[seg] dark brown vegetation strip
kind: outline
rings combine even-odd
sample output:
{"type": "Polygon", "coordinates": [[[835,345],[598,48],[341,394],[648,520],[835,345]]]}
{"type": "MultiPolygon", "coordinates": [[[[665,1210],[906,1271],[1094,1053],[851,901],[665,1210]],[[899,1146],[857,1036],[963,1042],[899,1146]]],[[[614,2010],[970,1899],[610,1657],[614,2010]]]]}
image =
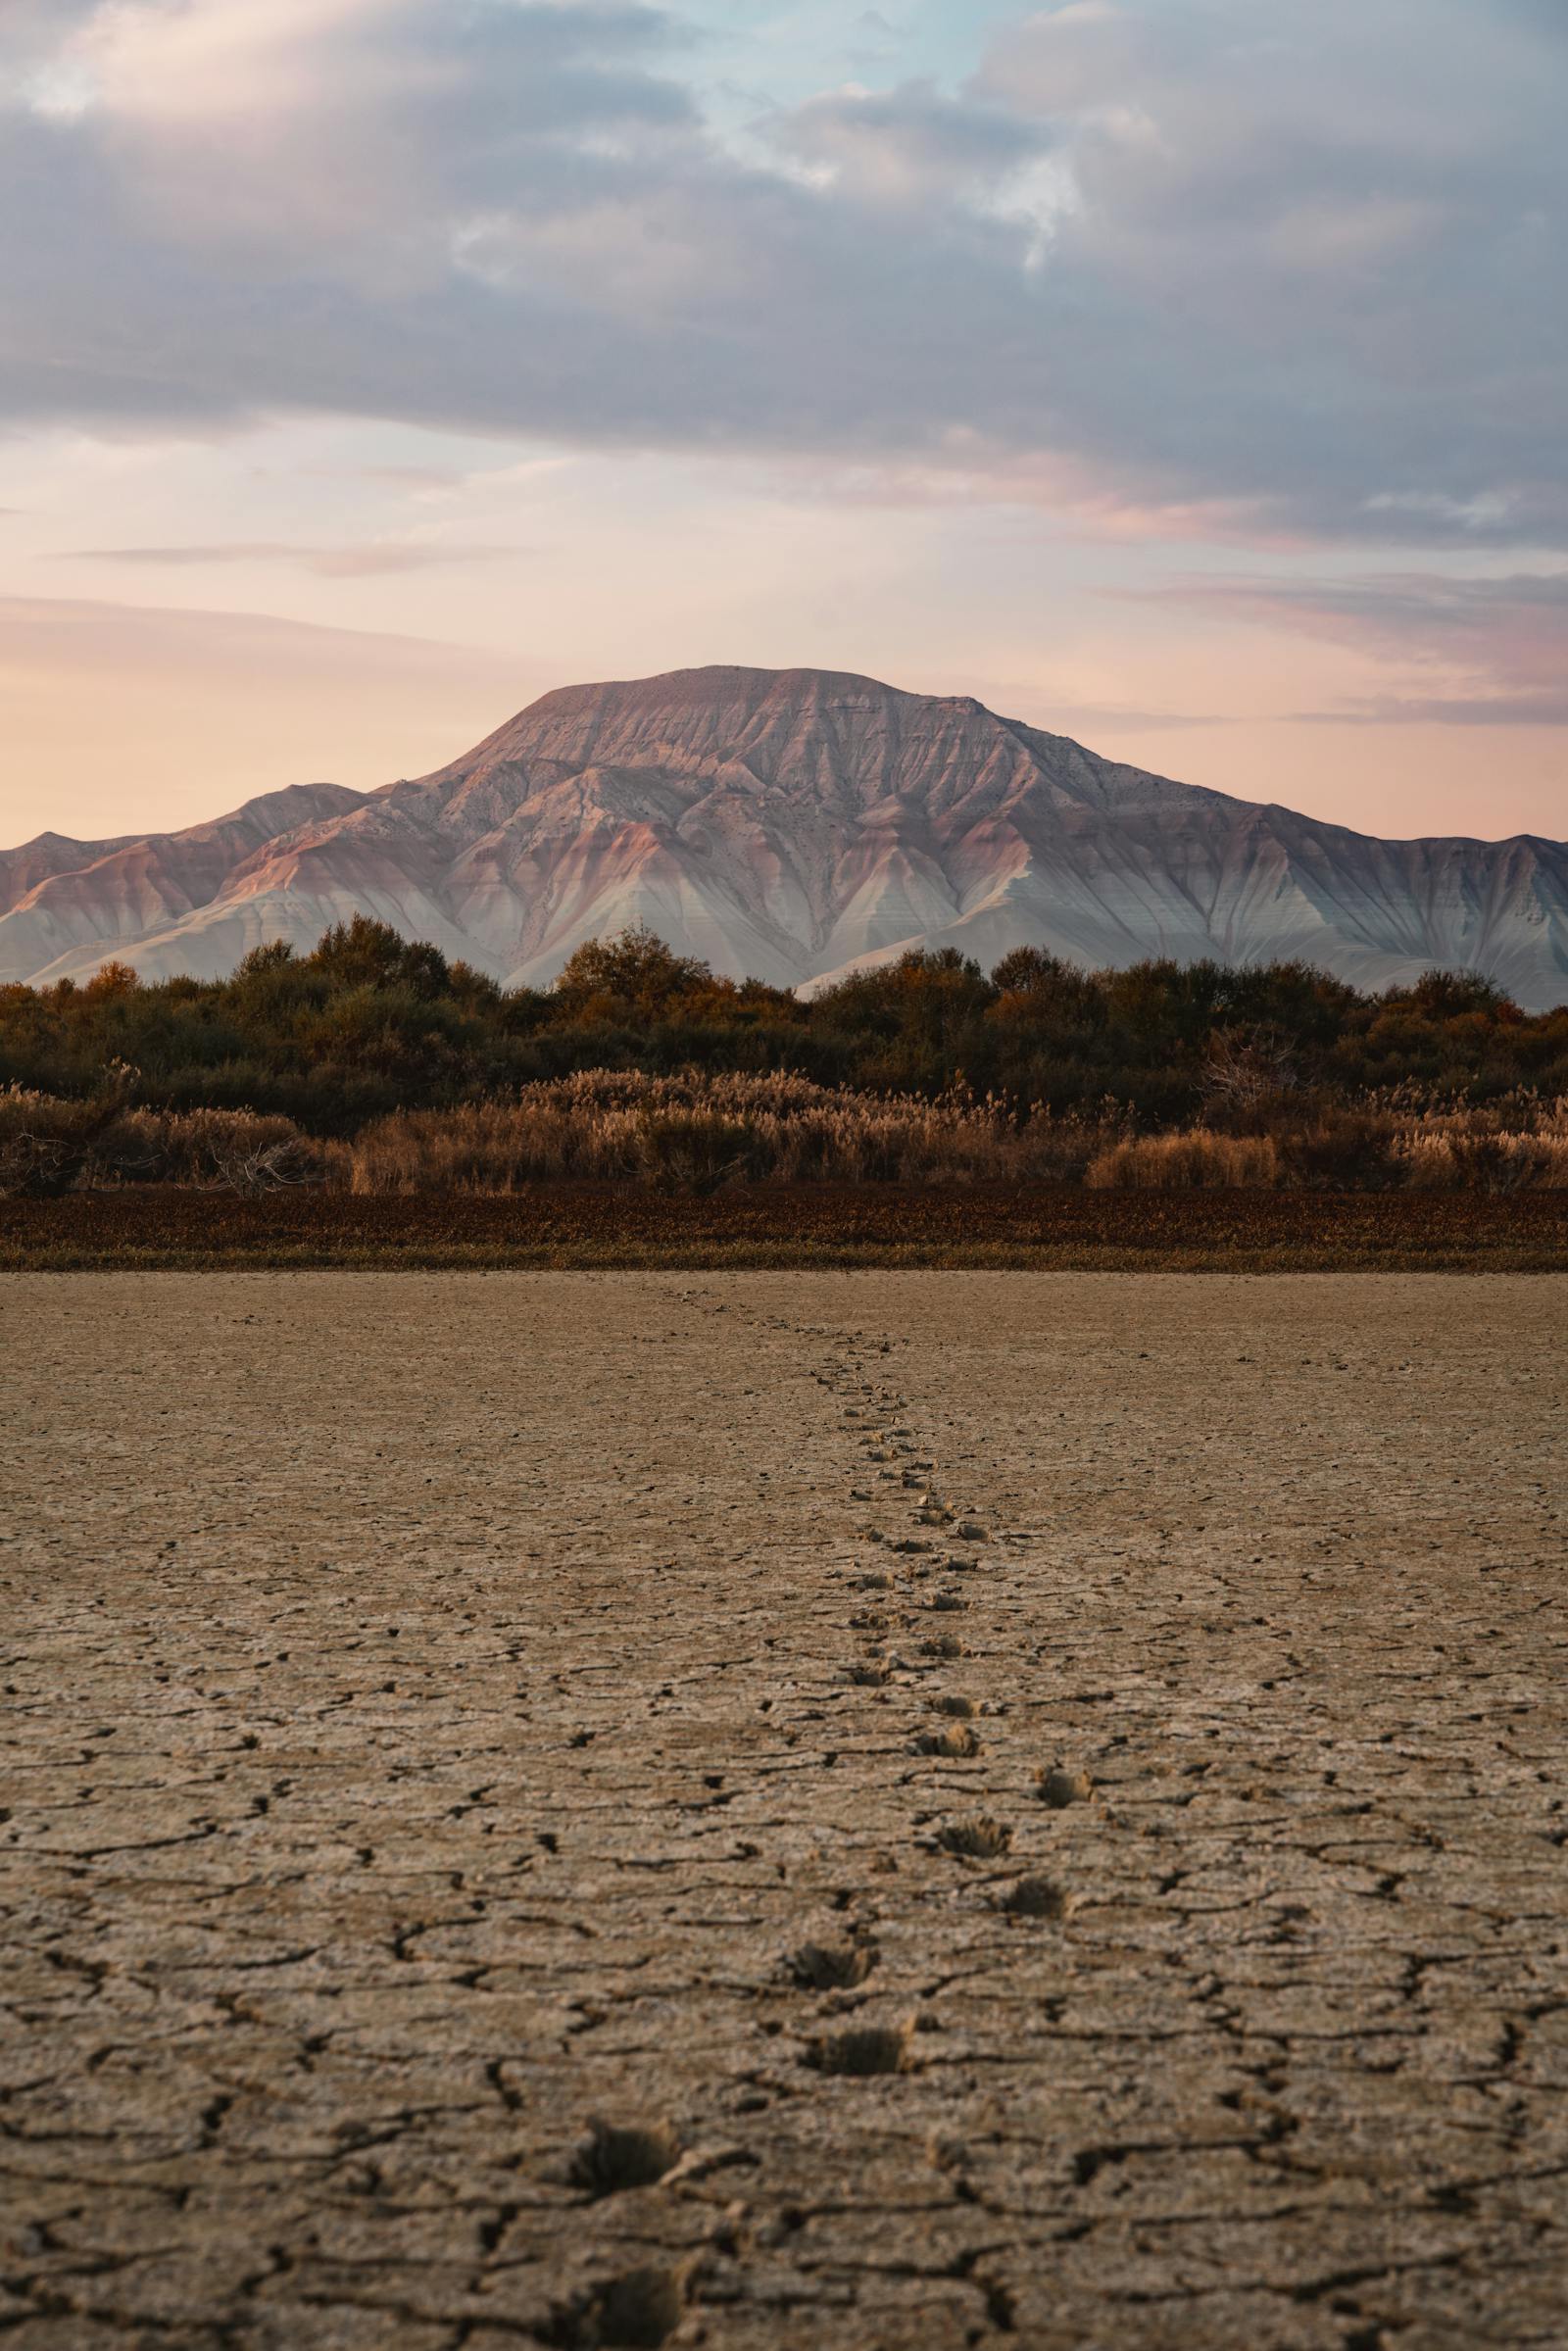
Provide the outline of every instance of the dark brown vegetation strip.
{"type": "Polygon", "coordinates": [[[147,1188],[44,1200],[0,1200],[0,1268],[53,1270],[146,1267],[675,1267],[883,1265],[1173,1270],[1568,1270],[1568,1192],[1529,1192],[1509,1198],[1476,1194],[1305,1195],[1233,1191],[1159,1194],[1089,1193],[1067,1188],[980,1185],[911,1190],[893,1186],[741,1188],[695,1200],[629,1186],[547,1186],[509,1197],[412,1198],[292,1193],[259,1200],[147,1188]]]}
{"type": "Polygon", "coordinates": [[[1033,948],[1012,951],[988,975],[951,948],[851,975],[808,1001],[753,980],[738,985],[640,930],[580,945],[550,989],[507,989],[361,914],[301,956],[280,943],[256,949],[226,980],[141,982],[125,964],[110,962],[87,983],[0,987],[0,1083],[86,1101],[120,1080],[135,1105],[178,1110],[230,1107],[288,1117],[313,1136],[351,1138],[382,1114],[507,1098],[525,1085],[590,1070],[789,1072],[834,1088],[938,1097],[960,1085],[1023,1109],[1038,1102],[1098,1116],[1108,1096],[1146,1132],[1190,1125],[1221,1102],[1280,1110],[1395,1088],[1483,1106],[1520,1089],[1549,1102],[1568,1094],[1568,1004],[1531,1016],[1476,973],[1431,972],[1411,986],[1368,995],[1300,962],[1241,968],[1152,960],[1122,970],[1086,973],[1033,948]]]}

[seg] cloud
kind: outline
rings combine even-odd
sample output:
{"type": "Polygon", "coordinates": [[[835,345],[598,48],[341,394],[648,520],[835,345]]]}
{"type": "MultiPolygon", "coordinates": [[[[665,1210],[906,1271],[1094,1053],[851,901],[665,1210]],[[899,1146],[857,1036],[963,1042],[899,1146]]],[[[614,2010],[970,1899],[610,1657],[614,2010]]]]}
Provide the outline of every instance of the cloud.
{"type": "Polygon", "coordinates": [[[1051,710],[1051,732],[1066,732],[1090,738],[1099,731],[1120,734],[1157,733],[1162,735],[1192,729],[1210,729],[1239,723],[1226,712],[1151,710],[1115,703],[1084,703],[1054,699],[1051,710]]]}
{"type": "Polygon", "coordinates": [[[837,90],[768,117],[742,152],[702,120],[677,14],[615,0],[15,0],[0,30],[0,208],[28,230],[0,246],[0,418],[212,428],[289,410],[381,417],[593,446],[723,450],[964,480],[968,496],[1098,510],[1129,532],[1221,514],[1252,534],[1446,547],[1568,546],[1568,39],[1542,0],[1069,0],[1004,29],[969,86],[837,90]]]}
{"type": "Polygon", "coordinates": [[[607,0],[555,5],[496,0],[101,0],[76,20],[21,84],[24,116],[55,131],[55,162],[92,160],[125,213],[119,233],[149,266],[166,247],[263,273],[262,282],[339,277],[379,299],[437,284],[450,269],[452,233],[470,213],[513,198],[543,155],[577,131],[625,139],[693,122],[693,102],[677,82],[645,70],[644,59],[675,44],[672,24],[655,8],[607,0]]]}
{"type": "Polygon", "coordinates": [[[274,563],[292,566],[318,577],[344,579],[370,577],[499,559],[525,552],[522,548],[482,544],[434,544],[379,542],[334,547],[312,547],[283,542],[256,542],[104,548],[67,551],[59,560],[159,567],[173,567],[274,563]]]}
{"type": "Polygon", "coordinates": [[[1478,544],[1562,540],[1568,517],[1551,423],[1568,382],[1568,261],[1556,229],[1568,201],[1568,154],[1556,128],[1568,84],[1568,46],[1542,15],[1434,0],[1216,0],[1170,7],[1164,0],[1084,0],[1038,14],[997,45],[979,86],[1051,120],[1064,136],[1077,195],[1054,251],[1054,292],[1074,330],[1062,340],[1054,385],[1085,460],[1134,461],[1259,508],[1302,534],[1478,544]]]}
{"type": "Polygon", "coordinates": [[[990,194],[1050,149],[1053,141],[1047,128],[984,101],[948,99],[928,82],[907,82],[885,92],[851,90],[827,93],[773,119],[767,128],[776,148],[812,170],[821,183],[852,192],[873,203],[943,204],[990,194]]]}
{"type": "Polygon", "coordinates": [[[1160,593],[1190,609],[1322,638],[1403,670],[1404,685],[1300,715],[1317,722],[1472,726],[1568,726],[1568,570],[1467,578],[1399,574],[1332,581],[1227,580],[1193,582],[1160,593]]]}

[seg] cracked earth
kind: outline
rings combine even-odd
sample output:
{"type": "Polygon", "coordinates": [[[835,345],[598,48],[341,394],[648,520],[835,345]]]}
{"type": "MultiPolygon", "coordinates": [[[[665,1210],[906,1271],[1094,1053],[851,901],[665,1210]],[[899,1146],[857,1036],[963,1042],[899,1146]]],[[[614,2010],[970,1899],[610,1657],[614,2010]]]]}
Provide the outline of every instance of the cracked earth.
{"type": "Polygon", "coordinates": [[[0,1981],[0,2330],[9,2351],[480,2351],[669,2342],[764,2351],[926,2351],[946,2344],[1398,2351],[1568,2340],[1568,1766],[1563,1622],[1567,1284],[1558,1280],[948,1275],[282,1275],[13,1277],[0,1295],[3,1977],[0,1981]]]}

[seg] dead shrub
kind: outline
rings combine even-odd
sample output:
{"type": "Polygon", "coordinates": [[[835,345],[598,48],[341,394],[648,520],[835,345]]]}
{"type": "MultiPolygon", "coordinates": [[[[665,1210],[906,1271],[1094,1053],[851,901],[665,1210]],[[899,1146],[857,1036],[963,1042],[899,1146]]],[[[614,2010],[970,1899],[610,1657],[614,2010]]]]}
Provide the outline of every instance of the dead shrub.
{"type": "Polygon", "coordinates": [[[95,1148],[122,1117],[134,1072],[113,1069],[103,1090],[84,1101],[66,1100],[13,1085],[0,1092],[0,1195],[26,1198],[60,1198],[87,1180],[95,1148]]]}
{"type": "Polygon", "coordinates": [[[344,1148],[307,1138],[287,1116],[210,1108],[173,1112],[126,1105],[129,1074],[111,1091],[81,1102],[12,1088],[0,1093],[0,1194],[53,1198],[72,1190],[100,1191],[146,1184],[227,1191],[253,1197],[326,1181],[344,1161],[344,1148]]]}
{"type": "Polygon", "coordinates": [[[1203,1100],[1206,1108],[1252,1116],[1280,1103],[1299,1083],[1290,1041],[1274,1028],[1218,1029],[1211,1038],[1201,1076],[1203,1100]]]}

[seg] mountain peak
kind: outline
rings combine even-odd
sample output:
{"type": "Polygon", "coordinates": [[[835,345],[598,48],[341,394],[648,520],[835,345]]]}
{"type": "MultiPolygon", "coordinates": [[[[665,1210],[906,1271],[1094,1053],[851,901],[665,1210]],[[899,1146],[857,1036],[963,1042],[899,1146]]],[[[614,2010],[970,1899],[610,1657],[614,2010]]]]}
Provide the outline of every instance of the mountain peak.
{"type": "Polygon", "coordinates": [[[653,711],[665,709],[742,705],[752,709],[764,702],[799,702],[809,706],[837,700],[915,701],[920,699],[866,676],[806,667],[775,669],[725,664],[713,664],[660,673],[638,679],[600,682],[553,690],[528,707],[521,717],[549,716],[592,707],[653,711]]]}

